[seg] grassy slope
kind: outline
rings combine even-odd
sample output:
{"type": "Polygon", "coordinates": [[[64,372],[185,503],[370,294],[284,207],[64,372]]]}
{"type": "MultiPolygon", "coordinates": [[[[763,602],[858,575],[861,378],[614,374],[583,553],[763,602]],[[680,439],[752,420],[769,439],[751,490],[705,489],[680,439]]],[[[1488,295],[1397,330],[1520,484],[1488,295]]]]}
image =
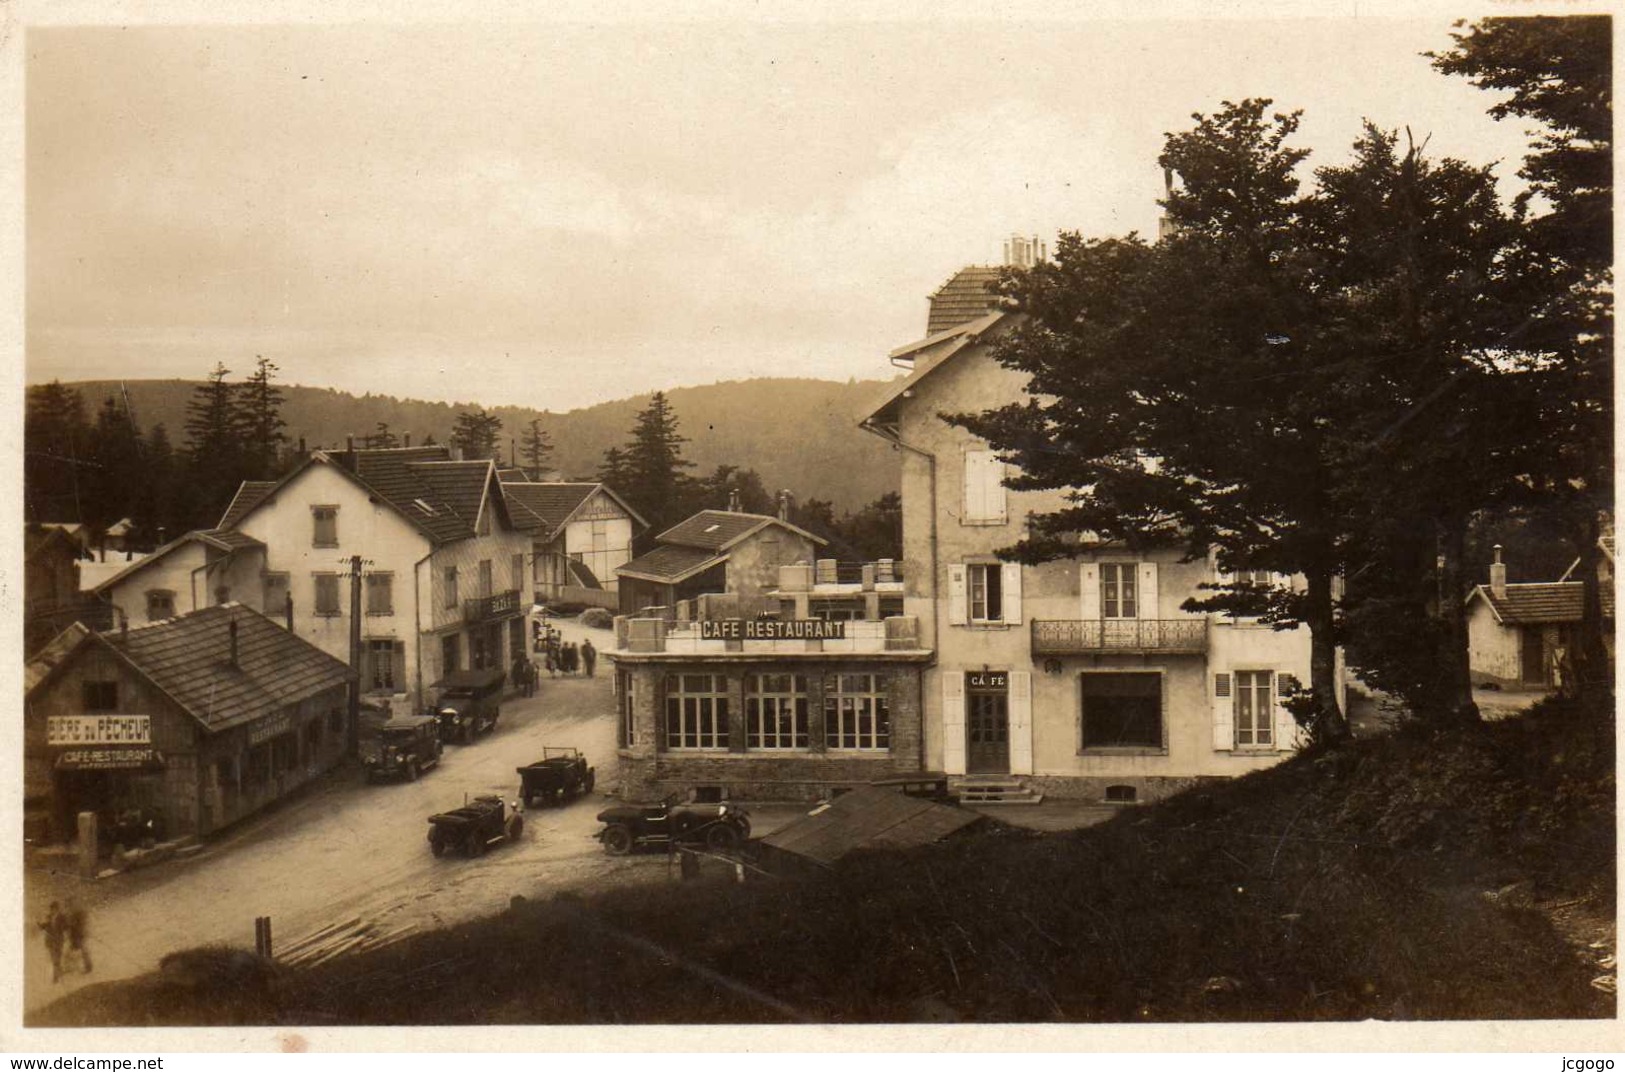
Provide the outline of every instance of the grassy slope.
{"type": "Polygon", "coordinates": [[[1554,707],[1522,718],[1427,738],[1405,734],[1360,742],[1336,755],[1300,758],[1260,774],[1201,789],[1073,834],[1037,835],[994,824],[927,850],[850,859],[837,873],[804,881],[696,882],[618,890],[597,899],[518,905],[499,918],[452,929],[301,975],[225,969],[205,985],[176,985],[155,977],[83,991],[50,1008],[39,1023],[459,1023],[982,1020],[1149,1021],[1286,1019],[1612,1017],[1614,999],[1588,986],[1593,973],[1539,911],[1484,894],[1526,880],[1538,902],[1586,897],[1612,918],[1614,854],[1613,728],[1597,729],[1554,707]]]}

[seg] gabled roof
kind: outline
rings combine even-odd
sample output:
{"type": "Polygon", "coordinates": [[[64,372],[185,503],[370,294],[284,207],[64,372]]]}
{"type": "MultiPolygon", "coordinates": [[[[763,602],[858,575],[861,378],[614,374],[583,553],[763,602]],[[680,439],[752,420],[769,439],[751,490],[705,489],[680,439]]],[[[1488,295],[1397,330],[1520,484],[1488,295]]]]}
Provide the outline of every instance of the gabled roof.
{"type": "Polygon", "coordinates": [[[893,408],[898,401],[913,394],[920,383],[991,333],[996,335],[1019,323],[1019,316],[995,311],[946,331],[892,351],[891,358],[905,357],[914,361],[912,372],[902,380],[888,385],[884,394],[860,425],[868,425],[874,422],[886,422],[894,418],[893,408]]]}
{"type": "Polygon", "coordinates": [[[265,550],[265,543],[238,531],[208,530],[194,530],[183,534],[133,562],[96,585],[93,591],[101,592],[123,583],[139,572],[159,562],[175,551],[189,544],[196,543],[215,550],[227,553],[251,550],[265,550]]]}
{"type": "Polygon", "coordinates": [[[107,647],[212,732],[260,719],[355,678],[348,666],[243,605],[228,603],[116,633],[94,634],[94,641],[107,647]],[[230,624],[236,622],[238,655],[235,665],[230,661],[230,624]]]}
{"type": "Polygon", "coordinates": [[[799,527],[775,517],[748,513],[716,510],[703,510],[655,537],[659,543],[698,548],[714,552],[725,550],[763,529],[772,526],[780,527],[806,538],[821,546],[827,541],[799,527]]]}
{"type": "Polygon", "coordinates": [[[134,528],[133,518],[125,517],[114,523],[107,528],[105,534],[112,537],[128,535],[134,528]]]}
{"type": "Polygon", "coordinates": [[[233,528],[241,518],[267,497],[278,485],[278,481],[243,481],[216,527],[222,529],[233,528]]]}
{"type": "Polygon", "coordinates": [[[1001,307],[999,297],[988,290],[989,285],[997,282],[1001,269],[994,266],[967,266],[956,273],[931,296],[926,335],[931,336],[978,318],[1001,307]]]}
{"type": "Polygon", "coordinates": [[[77,538],[56,526],[25,527],[25,561],[45,552],[54,545],[58,546],[71,557],[78,558],[84,550],[77,538]]]}
{"type": "MultiPolygon", "coordinates": [[[[1582,619],[1583,583],[1576,581],[1507,584],[1504,595],[1496,595],[1488,585],[1477,585],[1468,598],[1469,603],[1476,598],[1481,598],[1489,605],[1497,620],[1506,625],[1543,624],[1578,622],[1582,619]]],[[[1604,618],[1614,616],[1614,594],[1611,586],[1603,585],[1600,593],[1604,618]]]]}
{"type": "Polygon", "coordinates": [[[555,533],[567,525],[595,494],[600,491],[618,505],[640,527],[647,527],[647,522],[617,493],[605,484],[594,482],[532,482],[520,480],[502,482],[503,494],[510,502],[530,512],[547,528],[549,534],[555,533]]]}
{"type": "Polygon", "coordinates": [[[26,663],[24,679],[25,695],[31,692],[42,681],[49,677],[77,648],[84,641],[93,634],[83,623],[75,621],[50,641],[26,663]]]}
{"type": "Polygon", "coordinates": [[[697,548],[672,545],[662,545],[616,568],[615,572],[618,577],[631,577],[659,583],[673,584],[678,583],[726,561],[729,556],[697,548]]]}

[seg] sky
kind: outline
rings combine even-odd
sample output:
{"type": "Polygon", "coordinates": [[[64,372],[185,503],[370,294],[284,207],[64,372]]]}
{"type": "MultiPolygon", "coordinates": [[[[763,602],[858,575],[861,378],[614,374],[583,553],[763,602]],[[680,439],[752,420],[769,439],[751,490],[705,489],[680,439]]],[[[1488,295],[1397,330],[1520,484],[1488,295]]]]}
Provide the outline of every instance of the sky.
{"type": "Polygon", "coordinates": [[[1263,95],[1305,114],[1298,140],[1319,164],[1342,160],[1365,118],[1427,138],[1430,153],[1498,165],[1507,192],[1526,142],[1522,124],[1488,119],[1492,95],[1432,71],[1422,51],[1449,47],[1449,15],[1403,20],[1374,17],[1189,20],[726,20],[319,25],[29,26],[25,44],[26,380],[202,377],[220,361],[240,376],[263,354],[285,382],[443,401],[565,410],[657,389],[768,375],[869,379],[894,374],[884,355],[923,334],[928,295],[964,264],[997,263],[1008,235],[1155,233],[1163,177],[1155,162],[1163,137],[1225,101],[1263,95]]]}

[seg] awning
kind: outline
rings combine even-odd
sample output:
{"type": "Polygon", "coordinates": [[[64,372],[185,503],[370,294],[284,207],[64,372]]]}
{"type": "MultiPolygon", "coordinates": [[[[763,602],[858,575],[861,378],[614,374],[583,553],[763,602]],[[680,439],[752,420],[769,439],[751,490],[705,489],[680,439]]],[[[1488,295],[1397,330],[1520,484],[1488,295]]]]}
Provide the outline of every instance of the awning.
{"type": "Polygon", "coordinates": [[[165,761],[160,751],[150,748],[82,748],[63,751],[57,757],[54,768],[58,771],[108,770],[130,770],[153,771],[165,769],[165,761]]]}

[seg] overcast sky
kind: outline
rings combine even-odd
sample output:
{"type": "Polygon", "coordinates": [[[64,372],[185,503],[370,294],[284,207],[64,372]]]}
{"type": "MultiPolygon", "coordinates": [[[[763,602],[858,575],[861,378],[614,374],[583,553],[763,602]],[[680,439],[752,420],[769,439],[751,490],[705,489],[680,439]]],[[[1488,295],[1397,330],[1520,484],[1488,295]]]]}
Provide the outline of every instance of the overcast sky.
{"type": "Polygon", "coordinates": [[[1413,21],[1366,18],[1261,22],[869,23],[129,28],[30,28],[26,42],[27,379],[201,377],[219,360],[240,374],[264,353],[289,382],[430,399],[566,409],[659,388],[765,375],[871,378],[891,374],[884,353],[922,334],[928,294],[965,263],[996,263],[1008,234],[1155,232],[1161,137],[1224,100],[1263,95],[1306,113],[1299,141],[1322,163],[1343,157],[1363,117],[1430,137],[1430,152],[1491,163],[1509,180],[1525,147],[1522,125],[1489,120],[1490,95],[1432,71],[1420,51],[1448,47],[1449,18],[1413,21]]]}

